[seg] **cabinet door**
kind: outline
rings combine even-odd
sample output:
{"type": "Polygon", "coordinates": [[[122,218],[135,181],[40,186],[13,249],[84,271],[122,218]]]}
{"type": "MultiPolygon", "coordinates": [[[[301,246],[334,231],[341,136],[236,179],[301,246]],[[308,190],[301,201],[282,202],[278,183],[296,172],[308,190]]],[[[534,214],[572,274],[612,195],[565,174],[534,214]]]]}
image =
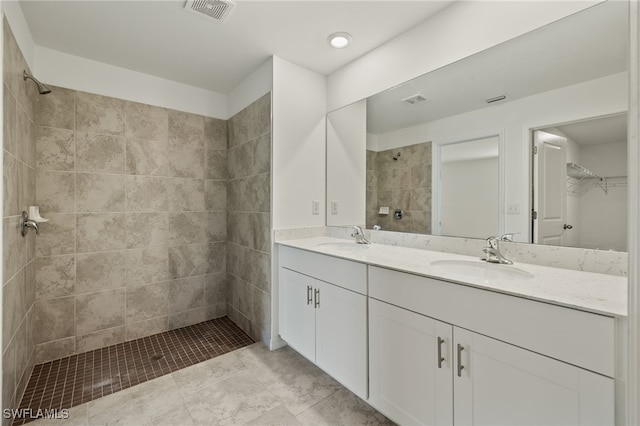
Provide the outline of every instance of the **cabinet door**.
{"type": "Polygon", "coordinates": [[[369,348],[370,364],[369,368],[370,404],[397,423],[407,425],[453,425],[452,334],[452,326],[392,305],[369,298],[369,348]],[[443,360],[439,362],[439,355],[443,360]]]}
{"type": "Polygon", "coordinates": [[[367,395],[367,357],[366,296],[320,281],[316,281],[316,286],[319,291],[318,296],[316,314],[316,364],[325,371],[361,398],[366,399],[367,395]]]}
{"type": "Polygon", "coordinates": [[[614,425],[614,380],[610,378],[462,329],[454,328],[454,351],[461,345],[460,361],[463,368],[458,375],[458,359],[457,355],[454,375],[454,416],[456,425],[599,425],[614,425]]]}
{"type": "Polygon", "coordinates": [[[280,268],[280,320],[279,324],[281,337],[293,348],[302,355],[315,363],[315,313],[312,295],[315,282],[312,278],[284,268],[280,268]]]}

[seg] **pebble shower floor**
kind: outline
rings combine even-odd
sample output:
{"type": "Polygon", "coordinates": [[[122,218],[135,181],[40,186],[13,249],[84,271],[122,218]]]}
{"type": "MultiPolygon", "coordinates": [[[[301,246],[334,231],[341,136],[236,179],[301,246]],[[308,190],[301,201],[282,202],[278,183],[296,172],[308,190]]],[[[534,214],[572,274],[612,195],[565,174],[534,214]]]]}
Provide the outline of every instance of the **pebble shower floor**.
{"type": "MultiPolygon", "coordinates": [[[[39,410],[67,409],[119,391],[207,360],[254,343],[252,339],[228,318],[224,317],[173,330],[40,364],[35,366],[19,407],[22,410],[31,410],[34,414],[39,410]]],[[[12,425],[20,425],[33,420],[29,418],[15,418],[12,425]]]]}

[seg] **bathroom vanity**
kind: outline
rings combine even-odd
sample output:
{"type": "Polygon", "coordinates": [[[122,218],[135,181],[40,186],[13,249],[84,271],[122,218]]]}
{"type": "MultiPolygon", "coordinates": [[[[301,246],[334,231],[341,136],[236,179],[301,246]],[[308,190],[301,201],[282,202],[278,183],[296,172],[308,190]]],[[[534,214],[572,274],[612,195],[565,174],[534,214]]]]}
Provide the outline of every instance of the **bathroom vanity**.
{"type": "Polygon", "coordinates": [[[615,390],[620,364],[615,348],[621,321],[626,315],[626,279],[621,277],[524,264],[510,266],[488,265],[473,257],[378,244],[358,245],[348,240],[325,237],[316,237],[279,242],[279,289],[280,335],[288,344],[385,415],[399,424],[514,424],[603,425],[614,424],[616,408],[615,390]]]}

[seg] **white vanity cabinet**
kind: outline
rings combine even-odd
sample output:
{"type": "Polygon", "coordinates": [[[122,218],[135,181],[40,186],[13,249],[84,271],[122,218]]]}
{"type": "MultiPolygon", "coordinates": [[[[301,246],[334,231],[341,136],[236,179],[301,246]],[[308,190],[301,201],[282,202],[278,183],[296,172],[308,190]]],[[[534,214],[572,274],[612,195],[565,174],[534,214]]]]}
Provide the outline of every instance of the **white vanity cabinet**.
{"type": "Polygon", "coordinates": [[[454,425],[614,425],[613,318],[588,313],[375,267],[369,267],[370,404],[399,424],[454,425]]]}
{"type": "Polygon", "coordinates": [[[279,317],[280,335],[289,345],[363,399],[367,398],[367,330],[366,265],[286,247],[279,247],[279,317]]]}

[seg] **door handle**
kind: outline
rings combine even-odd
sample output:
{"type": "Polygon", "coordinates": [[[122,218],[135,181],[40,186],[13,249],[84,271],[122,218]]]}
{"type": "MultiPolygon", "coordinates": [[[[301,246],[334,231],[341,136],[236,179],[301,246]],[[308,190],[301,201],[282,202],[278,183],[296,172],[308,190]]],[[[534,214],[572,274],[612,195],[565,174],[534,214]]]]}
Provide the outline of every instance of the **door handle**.
{"type": "Polygon", "coordinates": [[[320,293],[319,289],[315,289],[314,294],[315,292],[315,308],[319,308],[320,304],[320,300],[319,293],[320,293]]]}
{"type": "Polygon", "coordinates": [[[572,225],[568,224],[564,224],[563,229],[567,230],[571,230],[573,227],[572,225]]]}
{"type": "Polygon", "coordinates": [[[310,305],[312,302],[312,286],[307,286],[307,305],[310,305]]]}
{"type": "Polygon", "coordinates": [[[463,349],[465,348],[461,345],[457,343],[457,373],[458,377],[462,377],[462,371],[465,367],[462,364],[462,360],[461,358],[463,349]]]}
{"type": "Polygon", "coordinates": [[[442,363],[445,359],[442,355],[442,345],[445,341],[445,340],[438,336],[437,341],[437,350],[438,364],[438,368],[442,368],[442,363]]]}

